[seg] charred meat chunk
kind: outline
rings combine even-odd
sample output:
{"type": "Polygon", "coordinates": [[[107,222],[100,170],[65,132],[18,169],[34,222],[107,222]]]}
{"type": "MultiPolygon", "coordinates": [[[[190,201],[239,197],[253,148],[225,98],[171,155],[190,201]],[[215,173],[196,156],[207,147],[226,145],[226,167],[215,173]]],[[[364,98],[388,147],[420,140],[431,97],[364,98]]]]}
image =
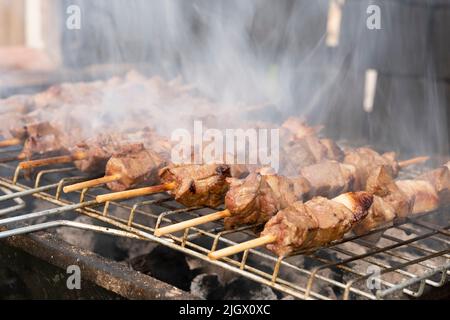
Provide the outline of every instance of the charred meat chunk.
{"type": "Polygon", "coordinates": [[[263,175],[259,173],[252,173],[247,178],[242,180],[234,179],[229,179],[230,183],[230,189],[225,198],[225,203],[232,216],[225,219],[225,227],[229,229],[239,225],[246,224],[263,223],[268,220],[280,210],[286,207],[290,204],[296,201],[305,199],[310,191],[310,186],[307,180],[301,177],[291,179],[283,176],[271,174],[263,175]]]}

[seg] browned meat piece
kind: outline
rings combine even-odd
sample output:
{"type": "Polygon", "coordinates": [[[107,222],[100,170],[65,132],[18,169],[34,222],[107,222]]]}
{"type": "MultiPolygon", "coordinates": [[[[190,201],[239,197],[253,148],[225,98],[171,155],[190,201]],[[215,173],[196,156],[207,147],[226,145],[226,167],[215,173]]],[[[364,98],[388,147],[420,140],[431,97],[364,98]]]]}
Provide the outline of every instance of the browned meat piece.
{"type": "Polygon", "coordinates": [[[374,195],[374,200],[366,218],[359,223],[354,228],[354,232],[359,235],[364,234],[375,228],[383,226],[392,222],[397,217],[406,217],[412,210],[415,199],[407,196],[404,192],[402,192],[390,175],[387,168],[383,166],[373,172],[369,177],[367,183],[366,191],[374,195]]]}
{"type": "Polygon", "coordinates": [[[321,140],[314,136],[309,136],[304,138],[304,140],[307,144],[308,148],[313,155],[315,160],[315,163],[317,163],[326,159],[327,159],[328,152],[327,147],[323,144],[321,140]]]}
{"type": "Polygon", "coordinates": [[[259,223],[264,223],[279,211],[295,201],[302,200],[307,196],[310,191],[310,187],[308,181],[301,177],[292,179],[283,176],[275,175],[262,175],[258,173],[252,173],[247,178],[242,180],[234,179],[229,179],[230,185],[230,189],[225,198],[225,203],[227,208],[233,215],[225,220],[225,228],[231,228],[237,225],[259,223]]]}
{"type": "Polygon", "coordinates": [[[19,134],[19,136],[14,135],[16,127],[20,133],[23,126],[32,121],[32,119],[27,119],[26,114],[32,110],[32,97],[25,95],[17,95],[4,99],[0,100],[0,133],[4,139],[15,138],[21,138],[19,134]]]}
{"type": "Polygon", "coordinates": [[[5,125],[11,136],[25,141],[30,135],[42,135],[53,134],[57,131],[52,124],[48,121],[42,121],[40,112],[31,112],[26,114],[5,114],[5,125]]]}
{"type": "Polygon", "coordinates": [[[244,178],[248,176],[250,172],[254,172],[257,168],[257,166],[240,164],[228,164],[230,167],[230,173],[231,177],[240,179],[244,178]]]}
{"type": "Polygon", "coordinates": [[[316,163],[316,159],[309,149],[307,144],[305,140],[300,140],[297,142],[288,144],[287,146],[281,147],[280,154],[280,171],[284,174],[289,176],[293,176],[297,175],[299,170],[300,166],[308,166],[316,163]]]}
{"type": "Polygon", "coordinates": [[[216,207],[223,203],[224,196],[228,189],[227,178],[231,177],[231,173],[230,166],[226,165],[208,164],[210,165],[189,165],[171,166],[161,169],[160,176],[162,183],[176,183],[175,189],[170,192],[178,202],[188,207],[197,206],[201,206],[216,207]]]}
{"type": "Polygon", "coordinates": [[[434,187],[430,182],[423,180],[400,180],[396,182],[396,183],[399,188],[403,192],[411,199],[413,199],[414,203],[413,209],[411,213],[413,214],[429,212],[433,211],[439,208],[439,198],[437,193],[434,187]]]}
{"type": "Polygon", "coordinates": [[[440,168],[430,171],[418,177],[419,180],[424,180],[430,182],[434,187],[437,192],[441,206],[445,206],[450,205],[450,168],[444,165],[440,168]]]}
{"type": "Polygon", "coordinates": [[[0,133],[3,139],[16,138],[23,140],[26,138],[23,135],[24,132],[23,127],[25,126],[25,122],[22,114],[14,112],[6,113],[0,115],[0,120],[1,126],[0,133]]]}
{"type": "Polygon", "coordinates": [[[0,100],[0,111],[2,115],[8,113],[23,114],[27,113],[31,111],[33,106],[33,101],[32,96],[26,95],[16,95],[0,100]]]}
{"type": "Polygon", "coordinates": [[[158,171],[167,164],[166,161],[157,154],[144,148],[143,144],[133,144],[131,145],[123,146],[119,153],[113,155],[107,163],[105,173],[107,176],[120,175],[120,179],[116,181],[108,183],[107,187],[113,191],[121,191],[146,184],[146,185],[150,185],[159,183],[158,171]]]}
{"type": "Polygon", "coordinates": [[[23,128],[23,132],[17,132],[17,136],[24,136],[26,139],[21,153],[29,160],[33,155],[48,156],[59,154],[68,153],[68,148],[70,145],[69,139],[73,139],[77,136],[72,131],[69,135],[64,133],[60,130],[48,122],[42,122],[34,124],[27,125],[23,128]]]}
{"type": "Polygon", "coordinates": [[[309,136],[314,136],[320,131],[321,127],[311,127],[307,125],[305,120],[295,117],[290,117],[286,120],[285,120],[281,127],[282,134],[283,138],[291,140],[300,139],[309,136]]]}
{"type": "Polygon", "coordinates": [[[137,132],[125,132],[126,138],[128,141],[138,143],[144,143],[145,148],[151,150],[165,158],[169,158],[171,153],[172,147],[170,140],[166,137],[160,135],[153,129],[147,127],[137,132]]]}
{"type": "Polygon", "coordinates": [[[305,200],[312,195],[317,195],[331,197],[347,191],[353,190],[354,181],[356,180],[356,170],[353,165],[342,164],[335,161],[327,161],[306,167],[301,170],[301,176],[294,179],[290,179],[283,176],[253,174],[244,180],[238,180],[234,179],[231,181],[230,190],[227,194],[225,201],[226,207],[233,215],[225,220],[225,224],[226,228],[231,228],[237,225],[255,223],[263,223],[279,211],[294,201],[305,200]]]}
{"type": "Polygon", "coordinates": [[[236,153],[233,157],[233,155],[229,153],[223,155],[222,163],[223,163],[230,166],[230,171],[231,177],[241,179],[241,178],[245,178],[250,172],[254,172],[260,168],[260,166],[256,164],[251,164],[253,165],[240,163],[238,155],[236,153]]]}
{"type": "Polygon", "coordinates": [[[395,153],[389,153],[381,155],[375,151],[369,148],[358,148],[347,152],[344,159],[344,163],[349,164],[355,166],[356,170],[356,175],[357,179],[355,182],[355,190],[364,190],[368,178],[371,173],[376,169],[381,166],[386,166],[389,173],[392,177],[396,177],[399,171],[399,167],[397,161],[395,161],[395,153]]]}
{"type": "Polygon", "coordinates": [[[261,236],[272,235],[276,237],[275,241],[266,247],[280,256],[285,256],[295,251],[306,249],[314,249],[325,245],[333,241],[340,239],[357,223],[366,217],[367,211],[372,204],[373,198],[369,193],[361,192],[344,194],[332,200],[321,197],[317,197],[305,203],[301,202],[296,202],[279,212],[267,222],[261,236]]]}
{"type": "Polygon", "coordinates": [[[33,97],[35,105],[39,108],[43,108],[45,107],[61,105],[65,99],[64,98],[67,93],[65,93],[64,88],[68,88],[68,86],[63,84],[54,85],[43,91],[37,94],[33,97]]]}
{"type": "Polygon", "coordinates": [[[100,81],[96,81],[93,82],[63,83],[49,87],[48,89],[33,96],[34,103],[36,108],[48,109],[49,108],[61,108],[64,104],[73,105],[81,104],[94,106],[95,104],[100,105],[103,93],[102,91],[105,87],[105,83],[100,81]]]}
{"type": "Polygon", "coordinates": [[[326,154],[326,158],[330,160],[334,160],[340,162],[343,160],[345,155],[343,151],[333,140],[329,139],[321,139],[321,144],[326,147],[327,152],[326,154]]]}
{"type": "Polygon", "coordinates": [[[303,167],[319,163],[326,160],[330,160],[341,161],[343,158],[343,152],[335,143],[328,139],[320,139],[314,136],[307,136],[300,139],[294,140],[283,146],[281,146],[281,171],[288,176],[295,176],[299,174],[299,169],[303,167]]]}
{"type": "Polygon", "coordinates": [[[384,166],[368,178],[367,191],[375,194],[374,204],[370,210],[367,218],[354,228],[357,234],[363,234],[374,228],[387,224],[397,217],[405,217],[409,215],[433,211],[439,208],[439,206],[445,206],[449,204],[449,193],[448,188],[450,184],[450,175],[446,166],[430,171],[420,176],[414,180],[401,180],[394,182],[388,171],[384,166]]]}
{"type": "Polygon", "coordinates": [[[293,141],[284,146],[281,146],[280,163],[282,173],[290,176],[294,176],[298,174],[299,169],[303,166],[308,166],[316,163],[326,158],[326,148],[322,146],[317,138],[313,137],[307,137],[302,139],[293,141]],[[314,153],[311,149],[311,145],[313,148],[317,148],[314,153]]]}
{"type": "Polygon", "coordinates": [[[314,127],[308,126],[304,120],[296,117],[290,117],[281,125],[281,133],[282,141],[286,141],[288,145],[294,145],[300,141],[304,141],[317,162],[323,160],[325,156],[327,159],[340,161],[344,156],[343,151],[337,146],[335,142],[329,139],[320,139],[316,136],[322,128],[321,126],[314,127]]]}
{"type": "Polygon", "coordinates": [[[165,138],[156,134],[153,130],[145,128],[144,130],[137,132],[129,132],[122,134],[117,133],[113,134],[102,134],[93,139],[88,139],[76,145],[76,147],[71,150],[74,153],[81,152],[87,155],[86,159],[75,161],[76,166],[80,171],[87,172],[103,172],[109,159],[111,158],[113,154],[122,154],[130,149],[130,145],[134,145],[130,150],[135,150],[135,147],[144,144],[146,149],[149,150],[165,159],[168,159],[170,154],[170,142],[165,138]]]}
{"type": "Polygon", "coordinates": [[[82,172],[97,173],[104,172],[107,163],[113,154],[121,153],[122,146],[127,147],[122,141],[119,135],[113,135],[103,134],[93,139],[89,139],[77,144],[75,148],[71,149],[72,154],[81,153],[85,154],[85,159],[74,161],[75,166],[82,172]]]}
{"type": "Polygon", "coordinates": [[[300,170],[300,174],[310,183],[312,190],[312,194],[318,196],[322,196],[330,198],[338,195],[339,194],[353,190],[353,185],[356,179],[356,170],[354,166],[340,163],[333,161],[325,161],[320,163],[305,167],[300,170]]]}
{"type": "Polygon", "coordinates": [[[389,168],[382,166],[373,172],[369,177],[366,187],[366,191],[383,198],[383,200],[391,205],[394,209],[397,217],[406,217],[411,211],[416,197],[411,197],[404,193],[399,187],[395,181],[392,177],[389,172],[389,168]]]}
{"type": "MultiPolygon", "coordinates": [[[[396,213],[394,208],[391,204],[386,201],[381,197],[374,195],[373,203],[370,209],[367,217],[353,228],[356,235],[362,235],[367,233],[373,230],[384,226],[391,225],[396,217],[396,213]]],[[[377,242],[380,238],[374,238],[373,241],[377,242]]]]}
{"type": "Polygon", "coordinates": [[[342,161],[344,157],[344,153],[338,145],[333,141],[329,139],[321,139],[317,137],[317,133],[321,130],[321,127],[311,127],[306,124],[304,120],[294,117],[290,117],[282,124],[280,137],[283,142],[281,146],[281,172],[286,175],[291,176],[295,176],[299,174],[299,168],[315,164],[325,160],[331,160],[342,161]]]}

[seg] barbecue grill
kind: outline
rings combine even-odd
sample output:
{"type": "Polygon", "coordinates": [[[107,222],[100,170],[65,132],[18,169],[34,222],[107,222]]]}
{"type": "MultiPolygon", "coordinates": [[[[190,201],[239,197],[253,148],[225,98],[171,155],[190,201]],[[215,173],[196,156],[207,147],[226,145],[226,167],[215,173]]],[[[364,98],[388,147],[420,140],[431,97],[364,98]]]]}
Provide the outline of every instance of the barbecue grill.
{"type": "MultiPolygon", "coordinates": [[[[124,7],[121,1],[65,1],[48,1],[23,1],[23,37],[27,39],[18,43],[25,47],[42,46],[56,62],[53,71],[10,70],[0,89],[1,98],[42,91],[55,83],[109,79],[137,69],[140,73],[190,84],[186,88],[218,102],[232,102],[231,108],[218,113],[219,107],[206,105],[207,113],[201,113],[196,102],[190,114],[170,113],[165,103],[158,107],[155,126],[171,131],[198,118],[212,126],[226,123],[246,127],[245,119],[276,126],[291,116],[305,116],[312,125],[325,125],[326,135],[346,146],[376,145],[376,150],[394,150],[404,155],[447,155],[450,117],[447,105],[449,86],[448,49],[445,41],[448,28],[449,6],[439,0],[421,1],[349,0],[256,1],[252,4],[235,2],[172,1],[168,4],[136,0],[124,7]],[[382,31],[368,27],[368,8],[379,7],[382,13],[382,31]],[[82,13],[80,27],[68,28],[69,6],[82,13]],[[250,103],[251,109],[240,105],[250,103]]],[[[370,300],[383,299],[450,298],[450,222],[448,208],[395,220],[393,226],[384,226],[360,236],[350,234],[315,251],[297,251],[282,259],[264,248],[251,249],[219,260],[208,259],[209,253],[256,238],[261,225],[252,225],[226,231],[222,219],[161,237],[154,233],[158,229],[225,209],[183,206],[165,192],[119,202],[97,203],[96,196],[111,192],[101,186],[67,194],[62,191],[65,186],[96,178],[64,163],[31,170],[18,165],[16,156],[21,150],[1,147],[0,154],[0,280],[5,269],[12,269],[26,280],[31,272],[46,279],[31,284],[36,297],[79,298],[84,294],[66,289],[64,268],[75,263],[82,268],[89,297],[168,299],[195,297],[163,279],[157,280],[121,263],[68,244],[54,234],[72,227],[82,235],[95,233],[106,235],[108,239],[146,242],[197,261],[208,270],[217,270],[264,288],[269,287],[282,299],[327,300],[370,300]],[[45,282],[52,290],[38,287],[45,282]]],[[[140,102],[147,96],[132,90],[123,98],[108,91],[101,106],[121,122],[128,109],[114,110],[140,102]]],[[[400,178],[413,178],[430,169],[422,163],[401,171],[400,178]]],[[[436,157],[430,163],[433,168],[449,160],[436,157]]],[[[130,127],[138,127],[138,118],[149,119],[137,116],[131,120],[130,127]]],[[[106,118],[102,127],[118,128],[106,118]]],[[[83,91],[74,91],[73,95],[83,97],[83,91]]],[[[5,285],[0,282],[0,296],[5,285]]],[[[87,117],[99,116],[90,112],[87,117]]]]}
{"type": "MultiPolygon", "coordinates": [[[[78,228],[107,234],[117,237],[134,238],[151,241],[186,254],[270,287],[286,295],[301,299],[378,299],[408,297],[419,298],[430,290],[448,285],[447,277],[450,272],[450,226],[446,210],[411,217],[395,222],[394,226],[375,230],[364,236],[349,236],[315,252],[298,252],[286,258],[279,258],[264,249],[248,250],[241,254],[213,262],[206,256],[209,252],[256,237],[252,231],[256,226],[249,226],[225,231],[221,222],[210,223],[201,227],[190,228],[178,233],[161,238],[154,236],[155,229],[211,212],[209,208],[194,207],[188,208],[180,206],[167,195],[159,194],[136,200],[117,203],[110,202],[100,205],[94,201],[95,196],[108,191],[102,187],[87,189],[77,193],[76,200],[63,193],[62,189],[65,185],[84,179],[73,167],[52,167],[36,172],[32,181],[23,177],[24,171],[13,163],[1,164],[0,185],[4,195],[0,196],[1,209],[0,215],[10,214],[10,217],[0,219],[0,225],[9,229],[0,232],[2,238],[62,227],[78,228]],[[31,195],[38,201],[44,201],[52,205],[52,209],[23,215],[25,202],[22,198],[31,195]],[[79,223],[66,219],[64,214],[73,211],[92,218],[100,224],[79,223]],[[381,236],[381,240],[375,243],[370,237],[381,236]],[[36,222],[36,218],[49,218],[44,222],[36,222]]],[[[411,169],[404,174],[418,174],[411,169]]]]}

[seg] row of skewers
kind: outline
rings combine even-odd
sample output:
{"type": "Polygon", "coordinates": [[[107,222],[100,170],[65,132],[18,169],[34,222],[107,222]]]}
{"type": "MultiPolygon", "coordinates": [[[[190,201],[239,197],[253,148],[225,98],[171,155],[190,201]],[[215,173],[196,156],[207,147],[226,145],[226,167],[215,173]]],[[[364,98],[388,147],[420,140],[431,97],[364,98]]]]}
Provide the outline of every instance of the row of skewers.
{"type": "MultiPolygon", "coordinates": [[[[322,240],[323,244],[331,240],[338,239],[360,221],[364,219],[372,201],[369,193],[349,193],[330,200],[320,197],[320,195],[328,196],[359,188],[365,181],[370,168],[383,163],[383,171],[386,176],[396,175],[401,165],[389,156],[382,156],[367,148],[361,148],[347,152],[343,164],[332,160],[305,167],[300,170],[302,176],[295,178],[288,178],[283,176],[258,172],[251,173],[246,179],[241,179],[237,176],[232,177],[230,165],[191,165],[166,167],[159,171],[159,179],[165,182],[161,185],[99,196],[97,202],[117,200],[164,191],[171,191],[178,201],[188,206],[199,205],[218,206],[226,193],[225,202],[229,209],[209,216],[202,217],[203,221],[190,221],[191,225],[215,220],[226,217],[227,228],[235,225],[236,221],[230,224],[229,220],[239,220],[242,224],[267,222],[266,229],[271,225],[272,218],[283,216],[286,209],[292,206],[298,206],[298,200],[305,200],[316,194],[316,197],[304,205],[310,205],[319,201],[326,201],[336,206],[330,206],[324,211],[334,215],[340,209],[349,220],[340,220],[336,225],[343,228],[336,234],[322,240]],[[248,186],[254,188],[251,203],[254,207],[244,204],[249,194],[248,186]],[[333,175],[327,182],[317,176],[317,172],[321,172],[328,176],[326,170],[333,175]],[[345,204],[350,204],[349,211],[345,211],[345,204]]],[[[104,179],[98,179],[66,187],[67,192],[107,182],[112,190],[126,189],[143,182],[153,182],[159,169],[162,165],[159,161],[155,161],[155,156],[140,144],[129,146],[109,158],[105,169],[106,175],[104,179]],[[138,167],[141,174],[130,174],[130,169],[138,167]]],[[[25,167],[33,167],[37,163],[41,165],[46,163],[45,158],[41,160],[21,163],[25,167]]],[[[172,225],[172,230],[157,229],[157,235],[163,235],[166,231],[174,232],[176,227],[185,227],[172,225]]],[[[276,238],[271,235],[267,235],[257,240],[275,242],[276,238]]],[[[277,254],[286,254],[285,250],[273,249],[277,254]]],[[[77,166],[81,169],[93,167],[91,159],[91,165],[77,166]]],[[[104,157],[97,157],[90,158],[105,161],[104,157]]],[[[301,216],[296,207],[297,216],[301,216]]],[[[307,245],[318,245],[311,242],[307,245]]],[[[78,158],[75,162],[82,163],[78,158]]]]}
{"type": "MultiPolygon", "coordinates": [[[[176,199],[185,205],[198,204],[198,198],[192,195],[183,196],[188,190],[205,184],[205,192],[198,191],[194,194],[210,194],[200,204],[215,207],[221,203],[223,194],[226,190],[227,170],[230,176],[237,178],[243,177],[249,172],[248,168],[239,165],[221,166],[202,166],[196,165],[174,166],[165,169],[158,178],[157,171],[167,165],[170,146],[168,141],[149,130],[139,133],[139,139],[146,143],[129,143],[130,135],[103,135],[95,139],[78,143],[74,147],[61,149],[57,142],[51,149],[47,144],[39,143],[40,139],[47,140],[48,126],[41,126],[45,129],[25,139],[24,145],[33,145],[35,153],[41,154],[50,149],[54,152],[71,153],[60,156],[22,162],[18,166],[23,169],[29,169],[50,164],[73,162],[80,171],[91,173],[105,173],[105,177],[67,187],[63,190],[68,192],[105,183],[113,191],[121,191],[135,187],[142,184],[154,184],[161,180],[177,180],[179,176],[187,179],[179,179],[180,191],[176,199]],[[193,176],[193,180],[206,180],[195,184],[187,178],[193,176]],[[216,184],[220,187],[216,191],[214,178],[219,178],[216,184]],[[208,180],[209,175],[214,179],[208,180]],[[218,171],[223,173],[216,175],[218,171]]],[[[295,144],[303,147],[296,154],[311,154],[316,155],[316,165],[303,167],[301,174],[306,178],[297,181],[311,181],[310,188],[315,188],[315,194],[322,195],[338,194],[344,190],[350,188],[353,183],[360,184],[359,180],[355,180],[356,175],[364,179],[365,172],[354,173],[355,168],[347,164],[340,164],[335,160],[341,160],[343,152],[333,143],[328,140],[316,138],[308,127],[301,123],[295,132],[295,140],[288,143],[291,145],[295,144]],[[331,173],[338,171],[344,184],[326,177],[332,184],[317,179],[316,172],[331,173]],[[328,162],[322,162],[325,158],[332,159],[328,162]],[[328,141],[325,145],[322,141],[328,141]]],[[[365,162],[382,163],[392,162],[391,166],[394,174],[398,171],[391,155],[380,155],[369,149],[361,149],[347,154],[347,162],[360,161],[358,153],[364,154],[365,162]]],[[[52,141],[61,140],[58,134],[51,130],[52,141]]],[[[364,163],[359,168],[368,167],[364,163]]],[[[303,191],[302,194],[306,194],[310,191],[303,191]]],[[[122,196],[134,193],[123,193],[122,196]]],[[[170,182],[167,187],[174,185],[170,182]]]]}
{"type": "MultiPolygon", "coordinates": [[[[96,143],[104,139],[125,140],[124,133],[146,131],[146,127],[157,121],[154,115],[159,104],[168,104],[182,99],[188,105],[192,104],[201,105],[204,101],[194,97],[190,99],[184,88],[175,82],[166,82],[157,77],[147,78],[133,71],[122,77],[114,77],[105,81],[70,83],[65,83],[53,86],[43,92],[33,95],[17,95],[0,101],[0,134],[5,139],[0,142],[0,147],[23,145],[21,152],[13,158],[2,159],[3,162],[13,160],[26,160],[71,154],[75,146],[81,142],[89,144],[96,143]],[[129,105],[123,111],[110,109],[115,107],[115,99],[128,99],[129,105]],[[104,134],[97,135],[98,131],[104,134]]],[[[112,147],[112,142],[107,144],[112,147]]]]}
{"type": "Polygon", "coordinates": [[[343,237],[350,229],[357,234],[362,235],[377,228],[390,224],[397,218],[403,218],[422,213],[431,212],[450,205],[450,162],[443,166],[425,173],[412,180],[401,180],[395,181],[384,166],[380,167],[373,172],[368,179],[365,192],[348,192],[332,199],[321,197],[315,197],[307,202],[297,201],[292,203],[272,216],[266,223],[260,237],[240,244],[210,253],[210,258],[217,259],[257,247],[266,245],[268,249],[280,256],[285,256],[300,250],[317,249],[343,237]]]}
{"type": "Polygon", "coordinates": [[[401,168],[425,161],[425,156],[401,162],[397,161],[394,153],[380,154],[369,148],[362,148],[343,150],[332,140],[318,138],[318,128],[311,128],[298,119],[291,118],[282,125],[282,157],[286,171],[295,177],[278,175],[265,168],[222,163],[218,164],[193,164],[181,165],[171,164],[169,158],[170,142],[149,129],[119,134],[106,134],[93,138],[80,141],[75,133],[54,129],[53,125],[45,122],[26,126],[12,131],[14,138],[0,142],[0,146],[23,144],[27,158],[58,154],[52,157],[21,162],[19,166],[25,170],[52,164],[73,162],[80,171],[91,173],[104,173],[104,177],[64,187],[65,193],[105,184],[114,193],[97,196],[96,201],[100,203],[167,191],[179,202],[187,206],[201,206],[216,207],[224,203],[228,209],[156,230],[155,235],[160,236],[212,221],[224,219],[226,228],[232,228],[244,224],[265,224],[261,238],[209,254],[211,258],[216,259],[261,245],[265,245],[276,254],[283,256],[298,250],[319,247],[341,238],[351,230],[361,234],[392,221],[397,217],[404,217],[415,213],[431,211],[449,204],[449,165],[436,169],[414,180],[393,181],[401,168]]]}

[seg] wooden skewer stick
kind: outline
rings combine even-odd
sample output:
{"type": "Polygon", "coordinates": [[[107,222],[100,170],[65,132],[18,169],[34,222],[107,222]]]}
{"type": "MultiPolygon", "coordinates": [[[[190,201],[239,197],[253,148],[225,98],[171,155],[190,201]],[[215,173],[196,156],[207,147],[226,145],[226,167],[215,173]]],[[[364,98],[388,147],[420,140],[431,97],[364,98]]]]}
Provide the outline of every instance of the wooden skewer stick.
{"type": "Polygon", "coordinates": [[[155,230],[155,236],[159,237],[168,234],[172,233],[192,227],[222,219],[231,216],[230,210],[226,210],[220,211],[196,218],[185,221],[171,225],[155,230]]]}
{"type": "Polygon", "coordinates": [[[64,156],[53,157],[44,159],[33,160],[21,162],[19,165],[21,169],[30,169],[43,166],[55,164],[60,164],[72,162],[78,160],[82,160],[86,158],[87,157],[86,153],[82,152],[77,152],[72,155],[64,156]]]}
{"type": "Polygon", "coordinates": [[[268,235],[251,240],[229,247],[209,253],[208,257],[213,260],[217,260],[224,257],[230,256],[237,253],[242,252],[246,250],[262,246],[272,243],[276,240],[276,236],[272,235],[268,235]]]}
{"type": "Polygon", "coordinates": [[[26,157],[25,155],[21,153],[21,154],[15,156],[9,157],[4,158],[0,159],[0,163],[5,163],[15,161],[20,161],[25,159],[26,157]]]}
{"type": "Polygon", "coordinates": [[[10,138],[12,139],[8,139],[1,141],[0,142],[0,147],[4,147],[20,145],[22,142],[22,140],[17,138],[10,138]]]}
{"type": "Polygon", "coordinates": [[[113,175],[105,176],[103,177],[82,182],[63,187],[63,192],[68,193],[75,191],[80,190],[87,188],[93,187],[118,180],[122,178],[120,174],[117,174],[113,175]]]}
{"type": "Polygon", "coordinates": [[[96,201],[99,203],[103,203],[108,201],[112,201],[123,200],[141,196],[145,196],[148,195],[162,192],[172,190],[176,187],[176,182],[170,182],[172,183],[167,183],[155,186],[147,187],[136,189],[119,192],[111,193],[103,195],[96,196],[96,201]]]}
{"type": "Polygon", "coordinates": [[[423,157],[418,157],[402,161],[401,161],[398,163],[400,168],[404,168],[415,164],[420,164],[425,162],[429,160],[429,157],[427,156],[421,156],[423,157]]]}

